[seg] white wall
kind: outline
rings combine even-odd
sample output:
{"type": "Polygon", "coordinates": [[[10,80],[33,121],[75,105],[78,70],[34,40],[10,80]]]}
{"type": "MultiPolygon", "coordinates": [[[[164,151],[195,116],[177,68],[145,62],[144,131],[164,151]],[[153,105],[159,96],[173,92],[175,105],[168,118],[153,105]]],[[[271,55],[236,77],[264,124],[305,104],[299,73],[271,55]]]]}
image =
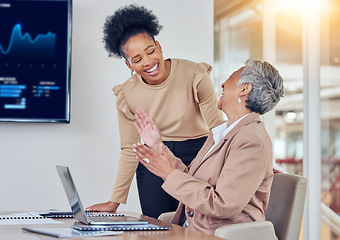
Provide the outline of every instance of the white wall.
{"type": "MultiPolygon", "coordinates": [[[[108,201],[115,179],[119,156],[119,137],[115,101],[111,88],[129,78],[130,73],[122,60],[109,58],[103,47],[102,40],[102,27],[107,15],[112,14],[118,7],[124,6],[132,1],[123,0],[74,0],[73,9],[73,34],[72,57],[71,94],[71,124],[31,123],[0,123],[0,211],[21,211],[32,210],[36,211],[50,209],[69,210],[69,206],[55,167],[57,165],[69,165],[84,205],[88,206],[94,203],[108,201]]],[[[165,57],[185,58],[195,61],[203,61],[213,64],[213,0],[173,0],[169,1],[149,0],[140,0],[135,2],[152,10],[159,17],[159,21],[164,27],[157,39],[161,43],[165,57]]],[[[127,203],[119,209],[140,212],[137,190],[134,180],[127,203]]]]}

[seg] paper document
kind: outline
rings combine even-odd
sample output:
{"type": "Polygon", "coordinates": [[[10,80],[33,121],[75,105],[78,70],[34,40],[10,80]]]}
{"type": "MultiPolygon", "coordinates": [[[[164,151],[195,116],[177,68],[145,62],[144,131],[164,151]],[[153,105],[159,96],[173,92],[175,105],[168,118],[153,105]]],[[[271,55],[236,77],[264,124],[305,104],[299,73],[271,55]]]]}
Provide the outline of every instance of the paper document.
{"type": "Polygon", "coordinates": [[[124,233],[121,231],[81,231],[69,228],[22,228],[22,229],[30,232],[42,234],[60,238],[69,237],[78,237],[103,236],[107,236],[118,235],[124,233]]]}

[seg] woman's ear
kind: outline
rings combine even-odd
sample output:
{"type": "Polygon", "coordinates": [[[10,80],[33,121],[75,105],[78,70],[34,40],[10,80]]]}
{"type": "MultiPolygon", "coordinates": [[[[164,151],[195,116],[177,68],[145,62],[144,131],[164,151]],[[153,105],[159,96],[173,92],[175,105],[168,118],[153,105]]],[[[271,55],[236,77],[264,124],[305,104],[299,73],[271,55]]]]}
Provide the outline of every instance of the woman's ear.
{"type": "Polygon", "coordinates": [[[252,84],[250,83],[244,83],[246,84],[242,85],[242,91],[241,89],[240,97],[242,97],[248,95],[252,90],[252,84]]]}
{"type": "Polygon", "coordinates": [[[159,46],[159,48],[162,53],[162,48],[159,42],[156,40],[155,43],[158,48],[159,46]]]}
{"type": "Polygon", "coordinates": [[[125,60],[125,63],[130,70],[133,71],[134,71],[133,67],[131,65],[129,62],[130,61],[125,60]]]}

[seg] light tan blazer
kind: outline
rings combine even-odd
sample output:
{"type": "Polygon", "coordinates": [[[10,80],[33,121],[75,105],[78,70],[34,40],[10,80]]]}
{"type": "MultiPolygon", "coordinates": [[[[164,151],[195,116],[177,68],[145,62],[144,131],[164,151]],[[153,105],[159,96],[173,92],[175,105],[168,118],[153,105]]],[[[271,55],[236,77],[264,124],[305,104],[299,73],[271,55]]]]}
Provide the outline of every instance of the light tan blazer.
{"type": "Polygon", "coordinates": [[[178,208],[172,222],[181,225],[187,218],[189,227],[201,231],[212,234],[214,233],[216,228],[233,223],[256,221],[264,221],[269,198],[270,190],[273,178],[272,155],[272,144],[270,139],[258,114],[251,113],[239,122],[211,152],[205,158],[204,156],[213,145],[214,142],[211,131],[207,140],[196,157],[188,168],[178,159],[176,159],[176,169],[166,179],[162,186],[165,191],[180,201],[178,208]]]}

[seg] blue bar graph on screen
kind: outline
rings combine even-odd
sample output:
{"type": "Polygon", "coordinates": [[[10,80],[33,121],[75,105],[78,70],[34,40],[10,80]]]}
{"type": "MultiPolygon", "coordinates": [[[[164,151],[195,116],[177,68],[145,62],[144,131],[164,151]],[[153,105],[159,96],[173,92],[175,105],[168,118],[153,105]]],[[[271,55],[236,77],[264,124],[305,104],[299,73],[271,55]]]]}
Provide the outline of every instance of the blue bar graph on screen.
{"type": "Polygon", "coordinates": [[[0,97],[20,97],[21,94],[23,89],[26,89],[26,86],[24,85],[0,85],[0,97]]]}
{"type": "Polygon", "coordinates": [[[72,0],[0,0],[0,121],[29,122],[69,122],[70,90],[70,76],[72,9],[72,0]]]}

